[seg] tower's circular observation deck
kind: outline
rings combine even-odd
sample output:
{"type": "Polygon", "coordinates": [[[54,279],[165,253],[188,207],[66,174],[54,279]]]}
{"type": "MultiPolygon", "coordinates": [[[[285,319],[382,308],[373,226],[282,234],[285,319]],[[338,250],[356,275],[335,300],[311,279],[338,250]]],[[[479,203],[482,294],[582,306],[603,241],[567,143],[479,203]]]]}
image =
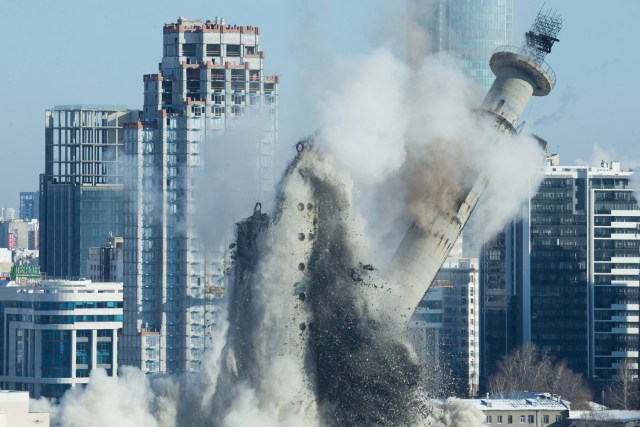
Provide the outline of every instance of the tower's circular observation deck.
{"type": "Polygon", "coordinates": [[[556,77],[552,68],[543,61],[539,62],[525,49],[509,46],[497,48],[490,60],[490,67],[496,77],[502,69],[507,68],[517,69],[530,77],[533,84],[533,96],[544,96],[550,93],[556,82],[556,77]]]}

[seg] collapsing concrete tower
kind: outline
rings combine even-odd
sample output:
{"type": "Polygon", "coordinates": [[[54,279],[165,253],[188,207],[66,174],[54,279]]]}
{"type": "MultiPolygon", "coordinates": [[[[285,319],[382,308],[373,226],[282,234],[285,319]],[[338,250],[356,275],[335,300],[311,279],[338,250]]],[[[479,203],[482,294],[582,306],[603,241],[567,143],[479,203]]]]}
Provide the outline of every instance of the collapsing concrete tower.
{"type": "MultiPolygon", "coordinates": [[[[520,48],[503,47],[493,54],[490,61],[491,69],[497,77],[481,105],[482,110],[494,118],[495,126],[500,133],[515,133],[516,122],[525,108],[531,96],[544,96],[549,94],[555,83],[555,73],[544,61],[546,54],[550,52],[562,25],[562,18],[555,12],[544,13],[540,11],[530,31],[525,34],[525,41],[520,48]]],[[[428,289],[431,282],[442,265],[488,183],[486,179],[481,176],[457,198],[457,202],[439,214],[430,227],[426,228],[414,223],[407,232],[392,261],[393,281],[399,285],[395,287],[401,295],[393,300],[397,306],[395,311],[408,319],[428,289]]]]}
{"type": "MultiPolygon", "coordinates": [[[[379,271],[361,258],[368,256],[361,239],[362,230],[352,216],[350,193],[346,189],[343,175],[320,157],[312,140],[297,143],[297,154],[280,182],[278,204],[270,218],[257,205],[251,217],[237,225],[235,243],[230,246],[230,258],[233,262],[228,271],[228,331],[210,411],[198,424],[222,425],[236,402],[242,402],[247,396],[257,401],[257,407],[266,408],[278,423],[296,425],[415,425],[428,414],[425,393],[419,390],[421,368],[405,339],[406,323],[425,293],[487,185],[487,179],[479,176],[459,188],[454,202],[438,207],[439,213],[429,224],[415,224],[409,229],[394,258],[390,277],[382,278],[379,271]],[[282,382],[287,382],[275,392],[274,385],[282,382]]],[[[482,108],[498,129],[497,135],[515,133],[515,124],[530,96],[547,94],[555,82],[552,74],[543,64],[539,49],[549,49],[560,26],[559,17],[539,15],[536,23],[551,20],[555,31],[542,30],[543,25],[535,24],[524,46],[519,49],[501,50],[492,57],[491,66],[498,77],[482,108]]]]}

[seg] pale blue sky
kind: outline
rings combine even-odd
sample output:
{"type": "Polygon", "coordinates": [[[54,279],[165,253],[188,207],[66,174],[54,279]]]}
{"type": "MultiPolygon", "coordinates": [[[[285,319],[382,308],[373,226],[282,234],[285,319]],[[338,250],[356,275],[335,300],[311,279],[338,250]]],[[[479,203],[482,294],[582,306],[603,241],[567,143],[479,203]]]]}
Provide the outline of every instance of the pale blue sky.
{"type": "MultiPolygon", "coordinates": [[[[36,1],[3,0],[0,4],[1,27],[0,62],[0,158],[3,173],[0,182],[0,206],[17,208],[18,191],[37,191],[39,173],[44,170],[44,110],[60,104],[116,104],[140,108],[142,103],[142,74],[155,72],[162,53],[162,25],[180,17],[211,19],[222,15],[227,23],[261,26],[261,46],[267,53],[266,72],[281,74],[281,115],[283,123],[280,143],[284,148],[293,145],[295,138],[314,131],[313,115],[304,114],[304,107],[312,104],[314,80],[321,78],[314,70],[340,57],[367,52],[381,44],[394,47],[402,33],[403,0],[284,0],[184,1],[148,0],[96,2],[84,0],[36,1]]],[[[640,166],[640,133],[638,126],[640,88],[637,77],[640,66],[640,3],[636,0],[618,0],[609,2],[576,0],[546,0],[546,7],[556,8],[566,21],[558,43],[548,58],[558,77],[556,89],[545,99],[536,99],[523,118],[542,137],[548,139],[553,149],[558,147],[564,164],[608,158],[622,160],[623,167],[640,166]]],[[[518,44],[543,2],[539,0],[514,0],[514,43],[518,44]]]]}

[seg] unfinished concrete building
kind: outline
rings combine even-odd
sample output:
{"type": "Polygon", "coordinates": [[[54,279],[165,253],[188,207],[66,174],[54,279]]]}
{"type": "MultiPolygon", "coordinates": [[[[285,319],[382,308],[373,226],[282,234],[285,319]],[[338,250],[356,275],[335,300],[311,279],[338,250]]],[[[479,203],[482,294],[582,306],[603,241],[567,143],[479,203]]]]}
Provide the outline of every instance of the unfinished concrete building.
{"type": "MultiPolygon", "coordinates": [[[[221,136],[234,120],[252,111],[262,113],[264,131],[260,140],[256,141],[261,200],[270,200],[273,196],[275,177],[275,148],[277,132],[278,77],[264,75],[264,54],[259,45],[260,30],[256,27],[227,25],[220,18],[213,21],[180,19],[176,23],[166,24],[163,30],[163,55],[159,73],[144,76],[144,107],[141,121],[127,127],[125,134],[127,153],[134,157],[125,205],[124,262],[125,322],[120,354],[122,363],[139,367],[145,372],[192,372],[200,369],[213,310],[208,304],[220,294],[216,285],[222,273],[221,265],[207,258],[204,245],[196,235],[194,223],[195,195],[194,182],[205,161],[205,150],[215,150],[221,136]]],[[[216,244],[207,241],[208,248],[216,244]]]]}

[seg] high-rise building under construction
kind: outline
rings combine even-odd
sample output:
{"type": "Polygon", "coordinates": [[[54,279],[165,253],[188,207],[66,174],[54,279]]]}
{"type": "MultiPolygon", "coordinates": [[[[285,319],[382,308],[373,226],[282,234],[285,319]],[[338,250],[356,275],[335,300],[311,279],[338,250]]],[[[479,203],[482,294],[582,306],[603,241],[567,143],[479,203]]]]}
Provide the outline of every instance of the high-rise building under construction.
{"type": "Polygon", "coordinates": [[[259,27],[227,25],[220,18],[213,21],[180,19],[176,23],[166,24],[163,29],[163,56],[158,73],[144,76],[144,105],[142,119],[125,130],[125,145],[128,153],[134,160],[131,164],[131,178],[126,184],[124,250],[124,326],[120,356],[122,364],[138,366],[145,372],[193,372],[199,369],[206,343],[210,312],[207,304],[215,290],[215,277],[222,269],[207,260],[204,247],[195,230],[194,213],[196,202],[194,182],[205,164],[205,157],[215,154],[216,144],[231,121],[254,110],[262,112],[264,131],[260,140],[255,142],[260,196],[263,200],[271,198],[275,179],[275,148],[277,133],[278,77],[264,75],[264,53],[259,46],[259,27]]]}

